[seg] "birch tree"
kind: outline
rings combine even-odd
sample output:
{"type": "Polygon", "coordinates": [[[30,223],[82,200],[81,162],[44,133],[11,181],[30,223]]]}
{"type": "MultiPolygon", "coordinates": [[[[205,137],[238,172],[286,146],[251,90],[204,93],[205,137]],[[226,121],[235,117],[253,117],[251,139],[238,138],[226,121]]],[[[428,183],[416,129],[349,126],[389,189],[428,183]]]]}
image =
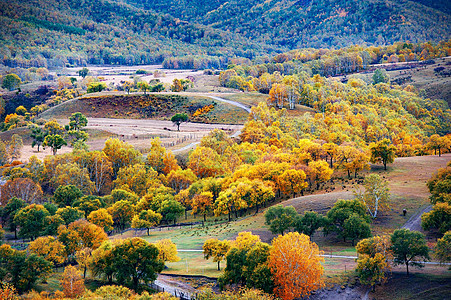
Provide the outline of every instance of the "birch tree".
{"type": "Polygon", "coordinates": [[[389,201],[390,195],[388,185],[388,183],[382,179],[379,175],[375,174],[371,174],[366,176],[363,184],[364,189],[358,189],[354,191],[355,196],[365,205],[369,213],[374,220],[376,218],[379,211],[387,211],[389,208],[389,201]]]}

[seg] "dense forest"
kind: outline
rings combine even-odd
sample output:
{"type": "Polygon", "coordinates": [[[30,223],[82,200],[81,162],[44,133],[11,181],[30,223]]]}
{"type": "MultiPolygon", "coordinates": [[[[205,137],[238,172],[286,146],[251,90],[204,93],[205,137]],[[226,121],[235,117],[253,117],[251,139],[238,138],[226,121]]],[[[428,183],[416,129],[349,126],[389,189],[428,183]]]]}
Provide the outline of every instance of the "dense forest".
{"type": "Polygon", "coordinates": [[[417,42],[427,40],[435,41],[449,37],[450,27],[449,4],[438,7],[430,1],[335,1],[333,6],[326,1],[210,1],[206,4],[199,1],[136,1],[130,0],[126,3],[111,1],[53,1],[14,1],[0,1],[0,23],[3,29],[0,35],[1,64],[11,67],[62,67],[67,65],[106,64],[144,64],[161,63],[166,58],[185,56],[198,56],[197,61],[192,67],[203,67],[220,68],[226,66],[229,58],[240,57],[251,58],[279,53],[297,48],[314,47],[336,48],[356,44],[383,45],[402,40],[417,42]]]}

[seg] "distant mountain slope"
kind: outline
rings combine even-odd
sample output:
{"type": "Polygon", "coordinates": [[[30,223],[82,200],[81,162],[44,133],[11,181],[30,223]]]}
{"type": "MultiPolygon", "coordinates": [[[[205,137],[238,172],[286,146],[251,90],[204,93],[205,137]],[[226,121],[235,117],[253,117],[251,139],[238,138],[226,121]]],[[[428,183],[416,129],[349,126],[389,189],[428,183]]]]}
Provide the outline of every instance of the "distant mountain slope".
{"type": "Polygon", "coordinates": [[[385,0],[281,0],[232,0],[228,1],[222,0],[208,1],[204,6],[204,1],[196,0],[127,0],[127,2],[135,4],[139,2],[143,8],[171,14],[185,20],[194,21],[226,31],[239,33],[253,40],[291,48],[310,47],[338,47],[364,43],[379,45],[391,43],[402,40],[408,40],[414,42],[449,38],[451,30],[450,1],[444,0],[435,1],[429,0],[408,1],[404,0],[389,1],[385,0]]]}
{"type": "Polygon", "coordinates": [[[427,0],[408,1],[404,0],[338,0],[334,1],[324,0],[208,0],[101,0],[0,0],[0,63],[13,67],[59,67],[67,65],[102,64],[138,64],[161,63],[165,58],[177,56],[198,56],[197,60],[186,65],[219,68],[227,65],[227,57],[252,57],[284,52],[294,48],[317,47],[337,48],[355,44],[383,45],[403,40],[414,42],[432,40],[445,40],[451,37],[451,17],[449,13],[449,4],[444,0],[437,1],[427,0]]]}
{"type": "Polygon", "coordinates": [[[13,67],[19,66],[26,67],[32,66],[59,67],[69,64],[73,65],[94,64],[138,64],[161,63],[165,57],[184,55],[198,55],[220,57],[249,56],[280,51],[280,47],[259,44],[241,36],[207,26],[182,21],[169,15],[140,9],[122,2],[109,0],[98,1],[90,0],[0,0],[0,63],[13,67]]]}

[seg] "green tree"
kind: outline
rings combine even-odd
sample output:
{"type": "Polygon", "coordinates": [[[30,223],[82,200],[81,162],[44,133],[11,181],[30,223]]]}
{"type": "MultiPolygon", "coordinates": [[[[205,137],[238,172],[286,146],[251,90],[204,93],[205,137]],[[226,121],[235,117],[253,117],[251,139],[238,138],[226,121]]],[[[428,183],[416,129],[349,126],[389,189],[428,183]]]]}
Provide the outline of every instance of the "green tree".
{"type": "Polygon", "coordinates": [[[104,90],[105,89],[107,89],[107,85],[105,83],[101,82],[92,82],[88,85],[87,89],[87,93],[91,93],[100,92],[104,90]]]}
{"type": "Polygon", "coordinates": [[[51,273],[52,268],[52,263],[35,254],[26,255],[26,251],[19,251],[12,249],[8,244],[7,248],[1,249],[5,251],[0,251],[0,268],[3,278],[1,279],[10,281],[18,291],[22,293],[31,290],[39,279],[44,278],[51,273]]]}
{"type": "Polygon", "coordinates": [[[37,146],[38,153],[40,147],[44,142],[45,138],[47,134],[41,127],[34,125],[32,125],[31,127],[30,125],[31,133],[30,135],[32,139],[33,137],[32,147],[37,146]]]}
{"type": "Polygon", "coordinates": [[[369,147],[371,152],[371,156],[370,161],[373,163],[382,162],[384,166],[384,170],[386,170],[386,167],[387,163],[393,163],[396,156],[395,154],[397,149],[394,145],[392,145],[389,139],[384,139],[375,143],[371,143],[369,147]]]}
{"type": "Polygon", "coordinates": [[[351,239],[352,243],[352,247],[354,245],[355,240],[357,240],[371,236],[371,232],[370,225],[362,217],[355,213],[352,213],[345,221],[343,225],[343,237],[351,239]]]}
{"type": "Polygon", "coordinates": [[[390,79],[385,69],[376,69],[372,77],[373,83],[375,85],[379,83],[388,83],[390,79]]]}
{"type": "Polygon", "coordinates": [[[75,112],[77,113],[73,113],[69,118],[69,129],[72,130],[76,130],[78,131],[83,129],[83,127],[86,127],[88,123],[86,116],[79,112],[75,112]]]}
{"type": "Polygon", "coordinates": [[[394,264],[406,264],[407,275],[409,276],[409,264],[418,267],[422,267],[423,265],[419,259],[423,259],[425,260],[429,259],[429,253],[425,238],[423,234],[417,231],[411,231],[404,228],[395,230],[391,236],[392,249],[394,256],[394,264]]]}
{"type": "Polygon", "coordinates": [[[90,195],[87,195],[74,202],[73,201],[73,206],[84,212],[85,219],[86,218],[87,218],[90,213],[106,206],[105,202],[99,197],[94,196],[90,195]]]}
{"type": "Polygon", "coordinates": [[[188,115],[184,113],[178,113],[173,116],[172,115],[171,121],[177,126],[177,130],[180,131],[179,128],[182,122],[188,122],[188,115]]]}
{"type": "Polygon", "coordinates": [[[67,206],[63,208],[59,208],[56,212],[56,214],[61,216],[61,217],[64,221],[65,225],[68,225],[73,222],[84,217],[84,213],[76,208],[68,206],[67,206]]]}
{"type": "Polygon", "coordinates": [[[294,230],[300,233],[303,233],[311,237],[317,229],[321,228],[327,224],[327,218],[324,217],[313,211],[308,211],[302,216],[297,216],[294,222],[294,230]]]}
{"type": "Polygon", "coordinates": [[[146,96],[146,92],[150,90],[150,86],[147,82],[143,81],[137,83],[137,88],[138,86],[139,90],[143,91],[146,96]]]}
{"type": "Polygon", "coordinates": [[[258,288],[266,292],[272,292],[274,287],[273,276],[267,262],[268,261],[270,246],[265,243],[258,242],[250,247],[240,248],[232,247],[226,255],[226,267],[223,274],[218,279],[219,284],[222,289],[225,285],[234,284],[243,285],[250,288],[251,287],[258,288]]]}
{"type": "Polygon", "coordinates": [[[82,191],[77,187],[73,185],[65,185],[63,186],[59,186],[55,191],[53,197],[53,201],[60,207],[72,206],[76,201],[80,199],[83,195],[82,191]]]}
{"type": "Polygon", "coordinates": [[[88,75],[89,71],[89,69],[85,67],[81,69],[78,72],[79,76],[83,78],[84,78],[88,75]]]}
{"type": "Polygon", "coordinates": [[[175,200],[164,200],[161,205],[160,209],[158,211],[163,217],[163,221],[169,223],[173,222],[175,224],[178,217],[184,214],[185,208],[182,204],[175,200]]]}
{"type": "Polygon", "coordinates": [[[266,210],[265,215],[265,224],[270,226],[270,231],[274,234],[280,233],[279,234],[283,235],[285,231],[292,227],[295,220],[298,214],[297,213],[293,206],[289,206],[285,207],[281,205],[276,205],[271,207],[266,210]]]}
{"type": "Polygon", "coordinates": [[[346,242],[347,235],[344,229],[344,225],[347,219],[351,217],[352,214],[356,214],[360,217],[367,222],[369,222],[369,218],[366,214],[366,208],[361,202],[356,199],[352,200],[338,200],[330,210],[328,211],[327,216],[328,222],[324,229],[326,234],[328,234],[331,232],[335,232],[346,242]]]}
{"type": "Polygon", "coordinates": [[[16,89],[19,88],[22,82],[18,75],[12,73],[4,76],[2,82],[2,87],[11,91],[16,89]]]}
{"type": "Polygon", "coordinates": [[[146,284],[153,281],[157,278],[157,274],[163,270],[164,264],[158,257],[159,252],[157,247],[140,238],[133,238],[124,240],[120,243],[114,246],[111,251],[112,259],[112,267],[115,277],[119,283],[124,283],[138,292],[140,282],[146,284]]]}
{"type": "Polygon", "coordinates": [[[44,140],[43,147],[48,146],[52,149],[53,155],[56,155],[57,151],[58,150],[62,148],[62,146],[67,145],[67,143],[61,135],[57,134],[53,135],[47,135],[44,140]]]}
{"type": "Polygon", "coordinates": [[[32,204],[23,208],[18,211],[14,218],[15,223],[20,226],[19,236],[26,238],[34,239],[39,236],[44,229],[45,225],[45,217],[50,215],[48,211],[41,205],[36,204],[32,204]]]}
{"type": "Polygon", "coordinates": [[[7,224],[8,224],[9,230],[14,231],[15,239],[17,239],[17,225],[15,221],[14,222],[14,218],[18,211],[26,206],[25,202],[21,199],[14,197],[12,197],[5,206],[2,211],[2,220],[6,220],[7,224]]]}

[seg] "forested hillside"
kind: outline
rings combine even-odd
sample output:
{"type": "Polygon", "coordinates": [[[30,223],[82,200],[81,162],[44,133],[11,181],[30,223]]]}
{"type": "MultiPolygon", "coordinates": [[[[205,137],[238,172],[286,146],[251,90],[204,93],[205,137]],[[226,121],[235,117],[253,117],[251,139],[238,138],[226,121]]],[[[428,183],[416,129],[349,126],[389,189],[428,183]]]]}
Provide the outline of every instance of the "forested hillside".
{"type": "Polygon", "coordinates": [[[203,1],[195,0],[176,1],[150,0],[144,1],[128,0],[129,3],[143,3],[142,7],[170,14],[188,21],[194,20],[203,24],[227,31],[241,34],[251,39],[266,43],[293,48],[314,47],[339,47],[364,43],[380,45],[402,40],[416,41],[432,40],[449,35],[449,3],[442,1],[437,2],[429,1],[359,1],[341,0],[335,1],[315,0],[283,1],[277,0],[263,1],[259,0],[241,1],[237,0],[227,1],[223,0],[211,1],[204,5],[203,1]]]}
{"type": "Polygon", "coordinates": [[[356,44],[383,45],[402,40],[416,42],[428,40],[435,41],[449,38],[451,30],[448,2],[416,1],[355,1],[343,0],[331,2],[322,0],[280,1],[271,0],[233,1],[216,0],[204,2],[199,0],[169,1],[146,1],[128,0],[124,2],[108,0],[99,2],[91,0],[82,1],[72,0],[57,1],[53,0],[37,1],[1,0],[0,5],[0,22],[2,29],[0,36],[0,63],[12,67],[59,67],[67,65],[104,64],[138,64],[161,63],[166,58],[189,55],[195,57],[196,63],[191,63],[191,67],[205,67],[220,68],[226,66],[228,58],[237,57],[251,58],[283,52],[296,48],[317,47],[337,48],[356,44]]]}

